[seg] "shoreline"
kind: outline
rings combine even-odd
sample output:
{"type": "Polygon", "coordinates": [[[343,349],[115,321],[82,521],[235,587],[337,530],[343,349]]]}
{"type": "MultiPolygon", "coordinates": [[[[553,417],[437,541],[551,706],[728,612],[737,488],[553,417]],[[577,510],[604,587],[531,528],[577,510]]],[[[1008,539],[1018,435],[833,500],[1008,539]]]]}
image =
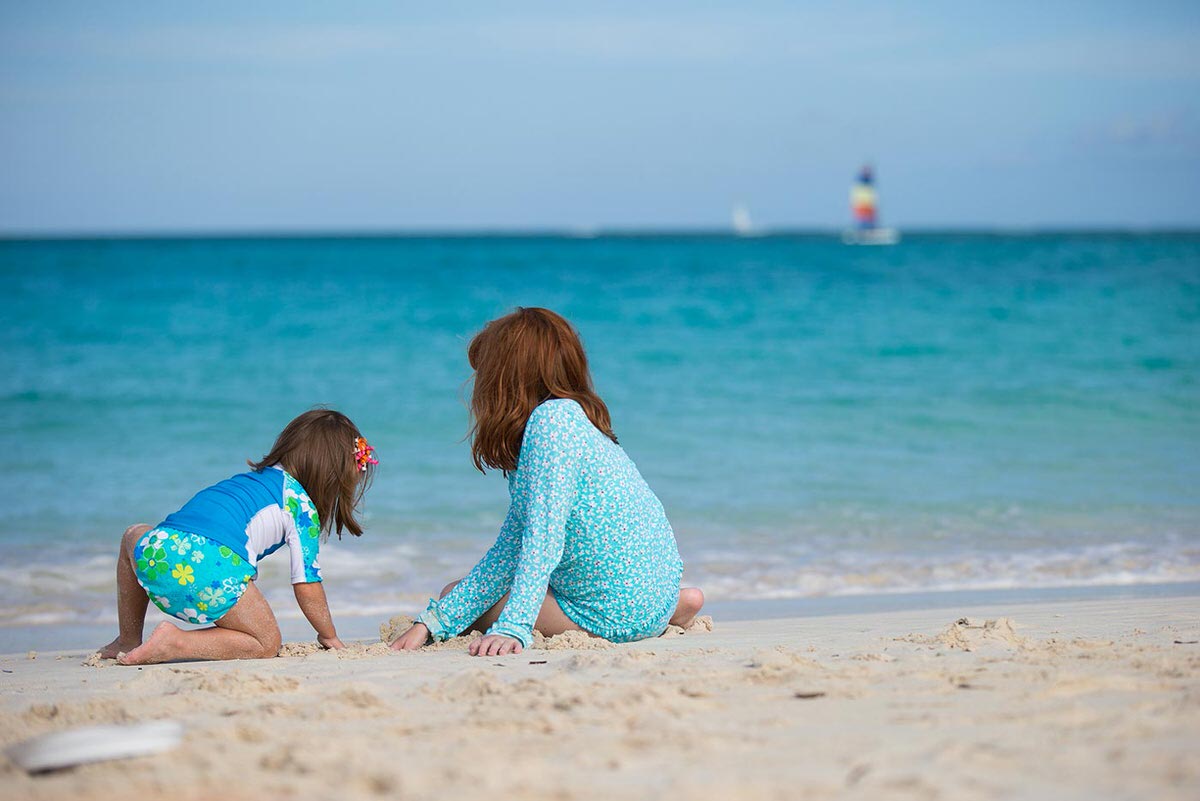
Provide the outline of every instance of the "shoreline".
{"type": "Polygon", "coordinates": [[[240,662],[181,663],[134,668],[82,665],[90,650],[0,656],[0,745],[82,725],[172,718],[186,726],[184,747],[171,755],[96,764],[34,777],[0,757],[0,778],[8,798],[55,799],[117,789],[135,797],[173,787],[181,798],[282,796],[300,798],[445,798],[480,792],[533,799],[660,798],[664,792],[684,792],[696,799],[871,798],[1195,798],[1200,787],[1194,744],[1200,736],[1200,594],[1157,597],[986,603],[929,609],[715,622],[715,628],[617,646],[593,640],[553,641],[515,657],[474,659],[461,651],[466,639],[408,655],[390,652],[377,641],[337,654],[290,642],[281,658],[240,662]]]}
{"type": "MultiPolygon", "coordinates": [[[[999,603],[1021,605],[1065,600],[1076,601],[1124,598],[1162,598],[1200,596],[1200,582],[1173,582],[1115,585],[949,590],[863,594],[777,599],[754,599],[708,600],[703,612],[723,621],[735,621],[883,613],[891,611],[932,610],[999,603]]],[[[0,627],[0,654],[29,651],[65,651],[99,647],[115,636],[116,622],[109,623],[25,624],[0,627]]],[[[345,614],[334,617],[340,636],[345,640],[375,638],[379,625],[389,617],[383,612],[371,614],[345,614]]],[[[278,618],[284,641],[313,639],[311,629],[295,609],[288,609],[278,618]]],[[[169,619],[151,604],[147,614],[146,634],[160,621],[169,619]]],[[[419,609],[399,606],[392,614],[417,614],[419,609]]]]}

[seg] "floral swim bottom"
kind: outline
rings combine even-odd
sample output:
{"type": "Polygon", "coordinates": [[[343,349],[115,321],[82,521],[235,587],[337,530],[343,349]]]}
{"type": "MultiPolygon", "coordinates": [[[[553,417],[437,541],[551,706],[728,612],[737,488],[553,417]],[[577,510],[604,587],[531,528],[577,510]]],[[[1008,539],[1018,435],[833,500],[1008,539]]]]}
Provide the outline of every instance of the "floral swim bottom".
{"type": "Polygon", "coordinates": [[[213,623],[229,611],[238,601],[256,572],[244,559],[229,548],[201,535],[187,533],[168,528],[160,527],[148,531],[134,547],[135,573],[138,581],[155,605],[165,613],[188,623],[199,624],[213,623]]]}

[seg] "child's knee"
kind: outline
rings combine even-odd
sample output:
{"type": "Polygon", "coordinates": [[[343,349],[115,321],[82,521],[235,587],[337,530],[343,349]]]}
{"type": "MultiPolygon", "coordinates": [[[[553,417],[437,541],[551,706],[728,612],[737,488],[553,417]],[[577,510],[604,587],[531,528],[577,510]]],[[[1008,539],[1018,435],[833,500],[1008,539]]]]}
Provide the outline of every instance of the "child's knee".
{"type": "Polygon", "coordinates": [[[439,598],[444,598],[459,584],[461,580],[457,580],[445,585],[441,591],[439,598]]]}
{"type": "Polygon", "coordinates": [[[261,648],[261,652],[260,656],[263,658],[272,658],[278,656],[282,643],[281,634],[277,626],[273,630],[266,632],[258,637],[261,648]]]}
{"type": "Polygon", "coordinates": [[[127,548],[132,549],[137,542],[146,532],[150,531],[153,527],[147,524],[139,524],[141,523],[130,526],[126,529],[122,537],[122,545],[127,548]]]}

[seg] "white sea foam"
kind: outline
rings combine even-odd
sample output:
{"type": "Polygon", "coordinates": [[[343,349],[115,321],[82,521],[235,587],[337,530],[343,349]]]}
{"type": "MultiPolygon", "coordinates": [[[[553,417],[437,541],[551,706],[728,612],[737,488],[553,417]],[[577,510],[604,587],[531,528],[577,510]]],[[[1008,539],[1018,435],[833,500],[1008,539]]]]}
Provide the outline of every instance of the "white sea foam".
{"type": "Polygon", "coordinates": [[[1119,543],[1068,550],[1040,550],[1011,553],[973,553],[922,557],[870,554],[846,554],[799,564],[781,562],[758,564],[729,560],[726,554],[701,554],[690,562],[686,579],[705,588],[710,597],[728,599],[774,599],[911,592],[1148,584],[1200,580],[1200,547],[1150,548],[1141,544],[1119,543]]]}
{"type": "MultiPolygon", "coordinates": [[[[1178,543],[1155,547],[1139,543],[1114,543],[1068,549],[1035,549],[1012,552],[970,552],[912,556],[861,551],[832,554],[808,554],[804,559],[778,552],[757,552],[726,548],[702,549],[689,556],[683,581],[703,587],[711,600],[787,599],[938,591],[1129,585],[1200,581],[1200,544],[1178,543]]],[[[336,615],[384,615],[418,609],[447,582],[462,576],[478,554],[468,549],[422,548],[410,543],[384,546],[345,541],[323,550],[321,558],[331,605],[336,615]]],[[[42,563],[0,566],[0,627],[108,623],[116,622],[113,557],[92,553],[71,568],[58,560],[42,563]]],[[[258,584],[281,619],[299,618],[287,578],[287,559],[264,559],[258,584]]]]}

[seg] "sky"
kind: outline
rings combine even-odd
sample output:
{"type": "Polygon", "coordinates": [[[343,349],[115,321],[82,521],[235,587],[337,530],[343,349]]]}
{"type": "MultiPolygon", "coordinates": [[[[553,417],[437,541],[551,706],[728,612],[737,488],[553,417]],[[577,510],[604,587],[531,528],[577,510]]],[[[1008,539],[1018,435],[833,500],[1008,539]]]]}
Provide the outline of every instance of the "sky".
{"type": "Polygon", "coordinates": [[[278,2],[128,3],[0,2],[0,234],[191,232],[727,228],[733,204],[742,203],[764,228],[835,228],[846,225],[848,181],[866,159],[877,166],[882,221],[904,227],[1200,227],[1200,2],[862,2],[348,3],[278,2]]]}

